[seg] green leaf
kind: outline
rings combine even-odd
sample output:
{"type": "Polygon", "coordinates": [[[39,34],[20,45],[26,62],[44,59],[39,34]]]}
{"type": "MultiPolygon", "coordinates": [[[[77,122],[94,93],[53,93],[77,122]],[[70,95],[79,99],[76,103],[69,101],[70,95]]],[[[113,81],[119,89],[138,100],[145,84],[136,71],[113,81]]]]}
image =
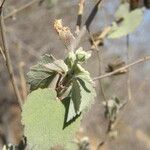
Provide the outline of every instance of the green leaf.
{"type": "Polygon", "coordinates": [[[115,14],[115,18],[117,19],[124,18],[124,16],[128,14],[130,10],[130,4],[127,2],[123,3],[119,6],[119,7],[115,14]]]}
{"type": "Polygon", "coordinates": [[[28,78],[28,82],[31,86],[30,89],[31,91],[35,90],[39,88],[45,88],[49,86],[49,85],[55,77],[55,74],[53,73],[42,71],[36,71],[31,69],[31,71],[27,74],[28,78]]]}
{"type": "Polygon", "coordinates": [[[76,59],[76,57],[73,51],[69,52],[68,56],[65,61],[65,62],[69,68],[73,68],[71,67],[73,66],[76,59]]]}
{"type": "Polygon", "coordinates": [[[79,74],[81,75],[77,75],[73,80],[72,84],[72,88],[70,92],[69,98],[70,102],[68,109],[67,122],[69,121],[77,115],[78,115],[82,112],[87,111],[91,105],[94,101],[94,99],[96,95],[95,89],[93,87],[93,83],[91,81],[91,77],[86,74],[79,74]]]}
{"type": "Polygon", "coordinates": [[[54,62],[56,59],[51,55],[45,54],[45,56],[44,54],[42,58],[39,62],[39,64],[45,64],[54,62]]]}
{"type": "Polygon", "coordinates": [[[79,75],[84,74],[82,75],[90,76],[90,73],[86,70],[79,64],[78,64],[74,67],[74,71],[75,75],[79,75]]]}
{"type": "Polygon", "coordinates": [[[31,91],[35,90],[39,88],[45,88],[49,86],[50,84],[55,78],[58,73],[60,74],[64,74],[66,73],[68,69],[65,63],[61,60],[56,60],[53,56],[49,55],[44,55],[40,61],[39,60],[38,64],[32,67],[31,68],[28,74],[27,75],[28,79],[27,77],[28,83],[32,86],[30,87],[31,91]]]}
{"type": "Polygon", "coordinates": [[[79,85],[80,85],[81,95],[82,98],[81,99],[80,110],[78,111],[81,111],[86,110],[86,112],[94,101],[94,99],[96,95],[95,88],[94,90],[92,79],[91,80],[90,76],[85,75],[81,74],[82,75],[78,75],[77,78],[79,85]]]}
{"type": "Polygon", "coordinates": [[[71,51],[72,52],[69,52],[68,56],[65,61],[65,62],[69,68],[72,68],[75,63],[82,63],[88,60],[91,56],[91,52],[89,50],[88,52],[84,51],[82,47],[78,48],[80,49],[77,49],[75,53],[71,51]]]}
{"type": "Polygon", "coordinates": [[[55,77],[56,74],[55,73],[50,71],[44,67],[45,64],[54,62],[55,60],[55,58],[53,56],[49,55],[45,54],[47,55],[44,55],[40,61],[39,60],[38,64],[32,67],[31,68],[28,74],[27,75],[27,80],[30,85],[31,92],[32,90],[36,90],[38,88],[44,88],[48,87],[51,82],[55,77]]]}
{"type": "Polygon", "coordinates": [[[84,69],[81,65],[81,63],[85,62],[91,55],[89,52],[85,52],[82,48],[79,48],[75,53],[71,51],[65,61],[69,68],[69,70],[66,76],[66,79],[69,80],[69,84],[67,89],[58,94],[63,101],[67,111],[66,123],[72,120],[73,118],[77,116],[82,112],[88,109],[92,103],[96,94],[92,84],[93,84],[89,72],[84,69]]]}
{"type": "Polygon", "coordinates": [[[45,64],[44,66],[48,69],[50,69],[48,70],[53,72],[54,71],[61,74],[64,73],[64,74],[68,71],[68,67],[67,66],[64,62],[63,60],[55,60],[54,62],[45,64]]]}
{"type": "Polygon", "coordinates": [[[78,115],[75,110],[73,101],[70,96],[68,97],[67,97],[63,100],[65,108],[66,108],[66,115],[65,122],[69,122],[70,121],[75,117],[78,115]]]}
{"type": "Polygon", "coordinates": [[[84,62],[91,57],[91,53],[89,52],[84,51],[82,47],[81,47],[76,51],[75,55],[76,53],[76,60],[82,63],[84,62]]]}
{"type": "Polygon", "coordinates": [[[111,31],[108,35],[108,38],[119,38],[123,36],[128,35],[130,33],[131,33],[139,26],[141,22],[143,17],[143,13],[142,9],[137,9],[133,11],[132,11],[129,13],[125,15],[124,14],[123,20],[117,27],[115,23],[114,27],[113,25],[111,31]]]}
{"type": "Polygon", "coordinates": [[[56,94],[55,90],[51,89],[39,89],[35,91],[28,95],[27,100],[23,107],[22,116],[22,123],[25,127],[24,128],[24,133],[27,138],[27,141],[30,147],[34,150],[48,150],[53,147],[57,145],[61,145],[64,146],[70,141],[71,141],[74,136],[76,131],[77,131],[80,124],[80,117],[79,117],[73,122],[66,127],[64,129],[65,108],[61,101],[56,98],[56,94]]]}
{"type": "Polygon", "coordinates": [[[71,99],[73,103],[74,107],[74,109],[77,114],[80,113],[80,109],[81,99],[82,98],[81,95],[81,91],[80,87],[81,89],[79,82],[77,80],[73,80],[73,82],[71,94],[71,99]]]}

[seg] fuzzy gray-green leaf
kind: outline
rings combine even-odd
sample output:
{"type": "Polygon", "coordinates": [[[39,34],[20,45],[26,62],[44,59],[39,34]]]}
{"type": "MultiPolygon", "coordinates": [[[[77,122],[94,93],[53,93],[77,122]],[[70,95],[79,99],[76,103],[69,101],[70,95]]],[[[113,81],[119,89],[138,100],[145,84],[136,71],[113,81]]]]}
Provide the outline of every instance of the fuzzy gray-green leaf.
{"type": "Polygon", "coordinates": [[[124,14],[123,21],[118,25],[112,26],[111,32],[108,34],[108,38],[112,38],[112,39],[116,38],[120,38],[120,37],[128,35],[130,33],[134,32],[140,24],[142,20],[143,16],[143,10],[141,9],[137,9],[133,11],[132,11],[129,13],[125,15],[124,14]]]}
{"type": "Polygon", "coordinates": [[[65,73],[64,74],[68,71],[68,67],[67,66],[64,62],[63,60],[55,60],[54,62],[45,64],[44,67],[47,67],[45,68],[50,69],[48,70],[53,72],[54,71],[61,74],[61,73],[65,73]]]}
{"type": "Polygon", "coordinates": [[[63,60],[56,60],[53,56],[49,55],[44,55],[40,61],[39,60],[38,64],[32,67],[31,68],[28,74],[27,75],[28,79],[27,77],[28,82],[30,85],[30,87],[31,91],[35,90],[39,88],[45,88],[49,86],[50,84],[55,78],[57,74],[65,74],[67,72],[68,68],[66,64],[65,64],[63,60]]]}
{"type": "Polygon", "coordinates": [[[124,16],[128,14],[130,10],[130,4],[127,2],[123,3],[119,6],[119,7],[115,14],[116,19],[124,18],[124,16]]]}
{"type": "Polygon", "coordinates": [[[38,89],[29,94],[25,103],[23,107],[22,116],[22,123],[25,127],[24,128],[24,133],[27,138],[27,142],[32,149],[33,147],[33,150],[48,150],[55,146],[60,145],[64,146],[73,139],[74,136],[76,131],[77,131],[80,124],[80,120],[81,118],[79,117],[74,121],[66,127],[64,129],[65,108],[61,101],[57,100],[55,90],[51,89],[38,89]]]}
{"type": "Polygon", "coordinates": [[[90,75],[89,77],[88,75],[83,73],[84,74],[81,74],[75,77],[73,82],[72,83],[72,88],[70,92],[69,98],[70,102],[70,106],[69,106],[67,121],[69,121],[77,115],[81,114],[80,113],[85,111],[88,110],[93,102],[96,95],[95,89],[93,87],[93,83],[91,81],[90,75]]]}

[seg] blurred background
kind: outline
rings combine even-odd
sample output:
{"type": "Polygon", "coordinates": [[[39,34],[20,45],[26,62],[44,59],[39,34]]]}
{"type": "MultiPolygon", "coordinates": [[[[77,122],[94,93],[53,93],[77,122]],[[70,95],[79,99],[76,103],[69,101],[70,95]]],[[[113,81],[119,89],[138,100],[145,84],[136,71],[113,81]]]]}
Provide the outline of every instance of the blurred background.
{"type": "MultiPolygon", "coordinates": [[[[76,27],[76,23],[78,8],[78,0],[35,0],[31,1],[27,0],[10,0],[5,2],[4,12],[5,30],[13,67],[15,72],[15,77],[19,87],[19,89],[23,97],[26,97],[28,90],[26,92],[26,74],[29,70],[31,66],[35,64],[43,54],[48,53],[53,55],[57,58],[65,58],[66,54],[65,47],[54,30],[53,23],[55,19],[62,19],[63,23],[67,26],[74,32],[76,27]],[[21,10],[17,12],[20,8],[21,10]]],[[[114,129],[117,134],[114,138],[109,138],[105,145],[100,149],[107,150],[150,150],[150,91],[150,62],[145,62],[133,67],[130,73],[131,79],[132,99],[125,108],[121,110],[116,121],[114,129]]],[[[9,77],[6,67],[0,54],[0,150],[1,150],[3,144],[8,143],[18,144],[22,136],[22,130],[20,112],[9,77]]],[[[104,100],[102,96],[98,81],[96,79],[95,84],[97,92],[97,98],[89,111],[82,121],[82,125],[78,133],[79,139],[81,138],[88,137],[91,149],[95,150],[98,144],[105,138],[108,122],[104,115],[105,109],[103,103],[104,100]]],[[[136,31],[129,36],[129,61],[131,62],[150,54],[150,10],[145,8],[144,11],[144,17],[142,22],[136,31]]],[[[103,73],[105,73],[108,64],[118,57],[125,62],[127,61],[127,38],[124,37],[116,40],[105,39],[102,49],[103,65],[103,73]]],[[[102,30],[106,26],[110,25],[114,19],[114,14],[120,4],[120,0],[107,0],[102,2],[99,10],[90,28],[91,32],[94,33],[102,30]]],[[[127,75],[126,74],[117,75],[102,79],[106,97],[118,97],[123,102],[127,101],[127,75]]],[[[91,73],[91,77],[99,76],[99,64],[96,51],[93,51],[92,56],[85,65],[85,68],[91,73]]],[[[86,0],[84,8],[83,18],[83,22],[86,20],[96,1],[97,0],[86,0]]],[[[87,34],[82,41],[81,45],[86,50],[90,50],[91,46],[89,42],[89,36],[87,34]]],[[[141,0],[140,7],[142,2],[141,0]]]]}

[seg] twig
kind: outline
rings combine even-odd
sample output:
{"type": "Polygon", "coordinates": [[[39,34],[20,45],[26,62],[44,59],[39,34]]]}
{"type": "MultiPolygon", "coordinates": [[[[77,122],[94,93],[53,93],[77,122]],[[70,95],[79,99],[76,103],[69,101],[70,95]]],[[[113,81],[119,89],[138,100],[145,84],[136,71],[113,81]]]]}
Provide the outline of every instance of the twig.
{"type": "MultiPolygon", "coordinates": [[[[127,79],[127,86],[128,100],[130,101],[132,99],[131,86],[131,81],[130,72],[130,68],[128,68],[127,79]]],[[[127,37],[126,41],[127,40],[126,46],[127,44],[127,62],[129,63],[130,58],[129,57],[129,52],[130,54],[129,49],[130,51],[129,46],[129,35],[127,35],[126,39],[127,37]]]]}
{"type": "MultiPolygon", "coordinates": [[[[99,70],[99,75],[103,74],[102,73],[102,53],[99,53],[101,52],[99,47],[98,49],[98,46],[94,40],[93,36],[90,34],[90,30],[89,33],[89,34],[92,42],[96,51],[99,64],[99,68],[98,66],[99,70]]],[[[103,86],[102,80],[99,80],[99,84],[102,95],[103,98],[106,103],[107,103],[107,100],[105,92],[103,86]]],[[[98,150],[103,146],[105,145],[108,139],[108,133],[107,131],[105,139],[103,141],[99,142],[99,143],[96,148],[96,150],[98,150]]],[[[108,130],[110,126],[111,126],[109,121],[108,128],[108,130]]]]}
{"type": "MultiPolygon", "coordinates": [[[[100,49],[98,48],[98,44],[97,46],[93,38],[93,37],[89,31],[89,34],[93,44],[94,44],[94,47],[96,50],[98,61],[99,68],[98,66],[99,70],[98,68],[99,76],[102,74],[102,66],[103,68],[102,63],[102,53],[100,49]]],[[[99,80],[99,84],[103,98],[107,103],[107,100],[103,86],[102,80],[99,80]]]]}
{"type": "MultiPolygon", "coordinates": [[[[99,75],[102,75],[102,70],[103,66],[102,61],[103,63],[102,53],[100,51],[96,51],[99,64],[99,75]]],[[[105,101],[107,102],[107,99],[103,85],[103,81],[101,79],[100,82],[99,82],[102,94],[105,101]]]]}
{"type": "Polygon", "coordinates": [[[5,16],[4,15],[4,20],[5,20],[15,15],[20,12],[29,7],[35,3],[39,1],[40,0],[33,0],[28,3],[24,5],[17,9],[16,9],[9,14],[5,16]]]}
{"type": "MultiPolygon", "coordinates": [[[[95,42],[92,35],[90,35],[90,37],[94,46],[96,50],[98,60],[99,68],[98,66],[99,70],[99,75],[103,74],[102,73],[102,53],[100,53],[100,49],[99,49],[97,44],[95,42]]],[[[107,103],[107,100],[104,88],[103,89],[103,84],[102,80],[99,80],[99,84],[102,95],[103,98],[106,103],[107,103]]],[[[108,137],[108,132],[106,134],[106,135],[105,139],[98,144],[96,150],[98,150],[103,146],[104,146],[107,141],[108,137]]],[[[110,121],[109,120],[108,126],[108,130],[107,131],[108,131],[110,127],[111,125],[110,121]]]]}
{"type": "Polygon", "coordinates": [[[81,29],[76,39],[72,41],[70,46],[72,51],[75,51],[78,46],[80,42],[84,36],[86,32],[87,31],[88,31],[91,24],[97,13],[102,0],[98,0],[98,1],[95,5],[86,21],[84,25],[81,29]]]}
{"type": "Polygon", "coordinates": [[[148,56],[150,55],[146,56],[138,60],[134,61],[134,62],[129,64],[125,66],[115,70],[115,71],[108,73],[105,74],[97,77],[94,77],[93,80],[98,80],[104,78],[109,77],[119,72],[120,71],[124,70],[125,69],[131,68],[133,66],[146,61],[150,60],[150,56],[148,56]]]}
{"type": "Polygon", "coordinates": [[[6,60],[6,58],[4,53],[1,47],[0,46],[0,51],[4,60],[5,62],[6,60]]]}
{"type": "Polygon", "coordinates": [[[82,22],[82,18],[84,7],[85,0],[79,0],[79,4],[78,13],[77,22],[75,34],[76,32],[78,34],[80,30],[82,22]]]}
{"type": "Polygon", "coordinates": [[[19,82],[21,86],[21,92],[20,92],[22,97],[23,103],[26,99],[27,95],[27,91],[26,80],[24,74],[24,68],[25,64],[22,59],[22,50],[21,52],[22,48],[21,50],[21,45],[18,41],[16,44],[16,48],[18,55],[18,60],[17,61],[19,74],[20,76],[19,82]]]}
{"type": "Polygon", "coordinates": [[[107,28],[106,26],[97,38],[96,37],[97,41],[96,39],[94,46],[93,44],[92,49],[96,46],[100,45],[98,44],[101,43],[108,34],[110,32],[111,28],[109,25],[107,28]]]}
{"type": "MultiPolygon", "coordinates": [[[[0,11],[2,11],[2,8],[6,0],[3,0],[0,5],[0,11]]],[[[1,13],[1,12],[0,13],[1,13]]]]}
{"type": "Polygon", "coordinates": [[[22,94],[23,100],[25,100],[27,96],[27,91],[26,82],[24,74],[24,64],[25,66],[24,62],[20,62],[19,65],[19,71],[21,84],[22,94]]]}
{"type": "MultiPolygon", "coordinates": [[[[6,64],[10,77],[14,90],[16,96],[18,100],[20,107],[21,108],[23,104],[20,94],[18,89],[17,84],[15,80],[14,74],[11,61],[9,53],[7,46],[6,37],[4,29],[4,21],[3,17],[2,12],[3,5],[1,7],[0,13],[1,11],[0,16],[0,30],[2,38],[3,48],[4,53],[6,58],[6,64]]],[[[1,3],[3,4],[5,3],[1,3]]]]}
{"type": "Polygon", "coordinates": [[[69,51],[75,51],[84,35],[85,35],[86,31],[89,31],[89,27],[91,24],[94,18],[97,13],[99,6],[102,0],[98,0],[98,1],[92,10],[90,14],[85,23],[85,24],[80,31],[77,37],[75,38],[68,27],[64,27],[62,24],[61,20],[56,20],[54,24],[54,28],[57,32],[59,36],[64,43],[64,44],[69,51]]]}
{"type": "Polygon", "coordinates": [[[90,14],[85,23],[87,29],[89,29],[90,26],[97,13],[99,9],[99,7],[101,3],[102,0],[98,0],[98,1],[92,10],[90,14]]]}

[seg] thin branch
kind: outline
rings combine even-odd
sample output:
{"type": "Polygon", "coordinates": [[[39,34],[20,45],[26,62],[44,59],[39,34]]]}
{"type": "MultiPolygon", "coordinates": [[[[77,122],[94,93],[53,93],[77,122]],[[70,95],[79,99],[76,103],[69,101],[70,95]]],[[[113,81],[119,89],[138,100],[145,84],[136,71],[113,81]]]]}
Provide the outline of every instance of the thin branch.
{"type": "MultiPolygon", "coordinates": [[[[3,0],[0,6],[0,17],[2,13],[3,6],[6,0],[3,0]]],[[[6,58],[3,50],[0,46],[0,51],[4,60],[5,62],[6,60],[6,58]]]]}
{"type": "Polygon", "coordinates": [[[87,29],[89,29],[90,26],[97,13],[99,9],[99,7],[101,3],[102,0],[98,0],[98,1],[92,10],[90,14],[85,23],[87,29]]]}
{"type": "Polygon", "coordinates": [[[76,31],[74,31],[78,34],[80,30],[82,22],[82,17],[84,9],[84,6],[85,0],[79,0],[79,4],[78,13],[77,21],[76,25],[77,23],[76,27],[76,31]]]}
{"type": "MultiPolygon", "coordinates": [[[[102,62],[102,53],[98,47],[98,46],[95,42],[92,35],[90,35],[92,42],[96,50],[98,60],[99,68],[98,66],[99,70],[99,75],[103,74],[102,73],[102,67],[103,69],[102,62]]],[[[105,139],[98,144],[96,148],[96,150],[98,150],[103,146],[104,146],[107,141],[108,137],[108,133],[110,132],[108,132],[111,126],[111,122],[109,120],[108,127],[105,139]]],[[[108,102],[105,92],[103,85],[103,83],[101,79],[99,80],[99,84],[102,95],[103,98],[106,103],[108,102]]]]}
{"type": "MultiPolygon", "coordinates": [[[[128,100],[130,101],[132,99],[131,86],[131,81],[130,72],[130,68],[128,68],[127,79],[127,86],[128,100]]],[[[127,58],[128,64],[130,59],[129,56],[129,52],[130,54],[129,49],[130,51],[129,46],[129,35],[127,35],[126,39],[127,37],[126,41],[127,40],[126,46],[127,44],[127,58]]]]}
{"type": "MultiPolygon", "coordinates": [[[[102,72],[103,65],[102,62],[103,62],[102,53],[100,51],[96,51],[99,64],[99,75],[102,75],[103,70],[102,72]]],[[[99,82],[102,94],[103,97],[106,102],[107,102],[107,99],[103,85],[103,81],[101,79],[100,82],[99,82]]]]}
{"type": "Polygon", "coordinates": [[[4,60],[5,62],[6,60],[6,58],[4,53],[1,47],[0,46],[0,51],[4,60]]]}
{"type": "MultiPolygon", "coordinates": [[[[99,49],[97,44],[96,46],[96,44],[93,37],[89,31],[89,34],[95,49],[97,54],[98,63],[99,67],[98,66],[99,77],[102,73],[102,67],[103,69],[102,62],[102,53],[100,49],[100,47],[99,49]]],[[[102,80],[99,80],[99,84],[102,95],[104,100],[107,102],[107,100],[103,86],[102,80]]]]}
{"type": "MultiPolygon", "coordinates": [[[[0,11],[2,11],[2,8],[6,0],[3,0],[0,7],[0,11]]],[[[1,13],[1,12],[0,13],[1,13]]]]}
{"type": "Polygon", "coordinates": [[[72,51],[75,51],[78,46],[80,42],[84,36],[86,32],[87,31],[88,31],[91,24],[97,13],[102,0],[98,0],[98,1],[95,5],[86,21],[85,22],[84,26],[82,27],[76,39],[72,41],[71,45],[70,46],[72,51]]]}
{"type": "Polygon", "coordinates": [[[5,61],[8,71],[8,72],[10,76],[11,81],[14,89],[15,94],[18,100],[20,107],[21,108],[23,104],[19,91],[17,85],[17,83],[16,83],[14,74],[11,61],[8,48],[7,47],[6,37],[4,29],[4,21],[2,13],[2,8],[1,6],[0,21],[0,30],[2,38],[3,48],[4,53],[6,58],[6,61],[5,61]]]}
{"type": "Polygon", "coordinates": [[[17,59],[18,70],[20,77],[19,82],[21,86],[21,93],[20,91],[22,98],[23,102],[26,100],[27,96],[27,90],[26,81],[24,73],[24,68],[25,64],[22,59],[22,52],[21,45],[18,41],[16,44],[16,47],[18,48],[16,48],[18,56],[17,59]]]}
{"type": "Polygon", "coordinates": [[[115,70],[115,71],[108,73],[105,74],[97,77],[93,78],[93,80],[98,80],[104,78],[109,77],[125,69],[131,68],[133,66],[143,62],[148,61],[150,60],[150,56],[148,56],[150,55],[146,56],[133,62],[134,63],[131,63],[125,66],[115,70]]]}
{"type": "Polygon", "coordinates": [[[96,40],[94,44],[93,42],[94,46],[93,44],[91,48],[92,48],[92,49],[99,45],[102,41],[103,43],[104,38],[107,36],[111,29],[111,27],[109,26],[107,27],[105,27],[101,33],[100,33],[98,37],[96,37],[96,40]]]}
{"type": "Polygon", "coordinates": [[[21,83],[22,95],[24,101],[27,97],[27,93],[26,80],[24,74],[24,64],[25,66],[24,62],[20,62],[19,64],[19,68],[20,80],[21,83]]]}
{"type": "Polygon", "coordinates": [[[5,16],[4,15],[4,20],[5,20],[15,15],[20,12],[29,7],[35,3],[39,1],[40,0],[33,0],[28,3],[24,5],[17,9],[16,9],[9,14],[5,16]]]}

